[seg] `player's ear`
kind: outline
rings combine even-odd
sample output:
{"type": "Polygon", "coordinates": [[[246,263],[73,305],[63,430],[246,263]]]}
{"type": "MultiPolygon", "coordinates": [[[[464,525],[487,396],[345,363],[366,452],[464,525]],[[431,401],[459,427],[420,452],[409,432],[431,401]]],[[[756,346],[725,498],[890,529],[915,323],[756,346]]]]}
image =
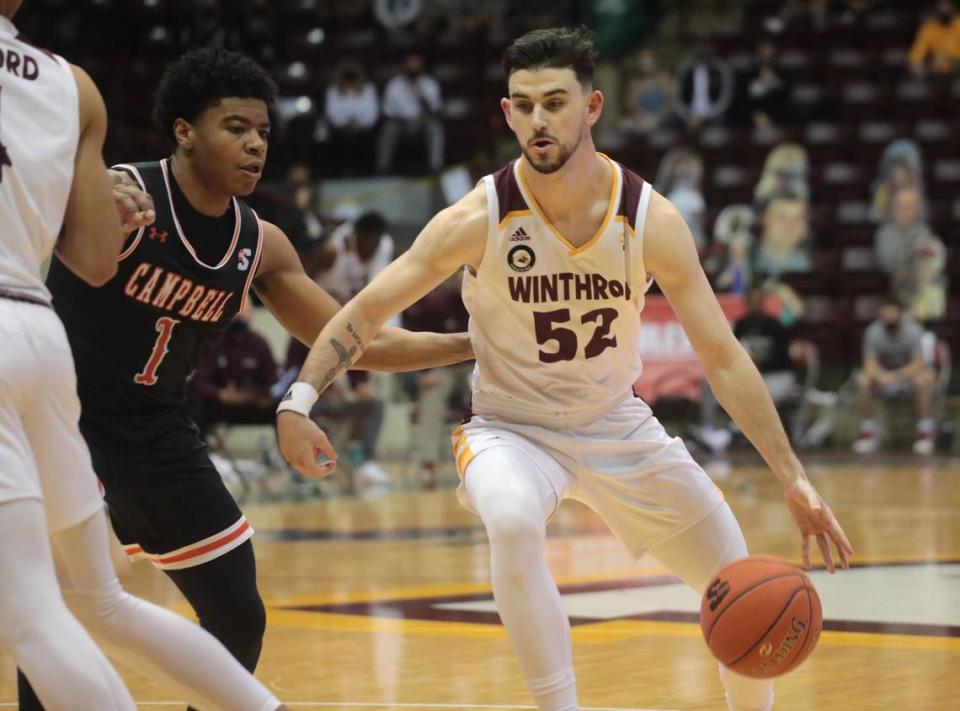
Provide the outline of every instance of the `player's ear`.
{"type": "Polygon", "coordinates": [[[184,149],[188,153],[192,152],[193,144],[195,139],[193,126],[183,118],[177,118],[173,125],[174,136],[178,146],[184,149]]]}
{"type": "Polygon", "coordinates": [[[604,97],[601,91],[592,88],[587,95],[587,122],[588,126],[593,127],[599,120],[601,115],[604,102],[604,97]]]}
{"type": "Polygon", "coordinates": [[[512,120],[512,107],[509,99],[505,97],[501,99],[501,107],[505,117],[506,122],[511,129],[511,130],[515,130],[512,120]]]}

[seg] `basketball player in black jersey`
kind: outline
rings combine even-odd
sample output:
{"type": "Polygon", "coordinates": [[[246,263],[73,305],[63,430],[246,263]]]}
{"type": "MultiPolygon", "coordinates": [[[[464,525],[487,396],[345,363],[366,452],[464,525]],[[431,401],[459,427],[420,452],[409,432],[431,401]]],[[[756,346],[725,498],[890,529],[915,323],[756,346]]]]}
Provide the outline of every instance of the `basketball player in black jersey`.
{"type": "MultiPolygon", "coordinates": [[[[202,626],[212,632],[250,671],[258,664],[266,615],[257,587],[251,528],[222,482],[195,427],[182,410],[187,382],[205,346],[218,337],[247,298],[250,286],[289,332],[309,346],[340,306],[306,275],[290,242],[276,226],[263,222],[237,197],[252,194],[262,173],[269,140],[268,110],[276,90],[267,73],[248,57],[221,50],[199,49],[188,52],[166,69],[156,94],[154,116],[159,130],[172,133],[177,145],[171,158],[159,162],[117,165],[154,198],[156,222],[130,235],[121,254],[118,274],[99,289],[90,287],[55,259],[47,280],[74,353],[83,412],[80,425],[102,484],[112,523],[129,556],[147,558],[168,575],[193,607],[202,626]]],[[[362,367],[386,370],[420,369],[459,362],[472,357],[467,335],[415,334],[396,329],[369,349],[362,367]]],[[[42,709],[21,675],[20,709],[42,709]]]]}

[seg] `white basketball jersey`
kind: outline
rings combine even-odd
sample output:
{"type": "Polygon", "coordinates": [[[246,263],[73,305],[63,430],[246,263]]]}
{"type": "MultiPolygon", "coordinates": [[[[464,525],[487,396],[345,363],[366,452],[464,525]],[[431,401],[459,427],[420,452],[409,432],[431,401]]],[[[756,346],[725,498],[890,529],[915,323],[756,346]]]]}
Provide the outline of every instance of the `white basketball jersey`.
{"type": "Polygon", "coordinates": [[[641,311],[648,282],[642,255],[642,235],[651,186],[604,155],[614,174],[606,217],[595,236],[581,247],[573,247],[545,217],[523,180],[520,160],[483,179],[488,199],[488,236],[482,262],[475,276],[468,270],[463,283],[463,300],[470,314],[470,333],[477,361],[474,377],[473,410],[477,414],[511,421],[555,427],[576,426],[595,419],[628,396],[642,369],[638,348],[641,311]]]}
{"type": "Polygon", "coordinates": [[[19,39],[15,25],[0,16],[0,289],[49,300],[49,295],[41,277],[41,265],[52,250],[61,228],[74,173],[74,162],[79,136],[78,92],[74,77],[66,61],[19,39]]]}

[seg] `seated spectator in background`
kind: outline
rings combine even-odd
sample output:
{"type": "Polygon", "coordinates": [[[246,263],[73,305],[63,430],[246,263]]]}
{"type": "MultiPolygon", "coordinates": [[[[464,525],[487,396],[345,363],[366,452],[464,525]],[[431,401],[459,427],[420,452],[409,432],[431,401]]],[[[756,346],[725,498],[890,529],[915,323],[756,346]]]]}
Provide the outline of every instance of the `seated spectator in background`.
{"type": "Polygon", "coordinates": [[[774,198],[785,197],[808,201],[810,196],[808,181],[809,169],[809,160],[805,149],[798,144],[784,143],[778,145],[771,150],[765,161],[762,173],[754,192],[754,205],[759,215],[763,213],[768,202],[774,198]]]}
{"type": "Polygon", "coordinates": [[[766,18],[763,25],[767,31],[776,34],[783,32],[788,27],[795,29],[806,27],[820,31],[825,30],[835,19],[831,0],[786,0],[776,14],[766,18]]]}
{"type": "Polygon", "coordinates": [[[625,132],[635,134],[646,134],[663,126],[674,113],[674,86],[669,72],[658,65],[655,51],[651,48],[645,48],[634,54],[628,61],[624,77],[622,127],[625,132]]]}
{"type": "Polygon", "coordinates": [[[950,75],[960,64],[960,14],[951,0],[939,0],[932,15],[922,23],[918,30],[909,54],[909,65],[915,75],[923,76],[929,73],[937,75],[950,75]]]}
{"type": "Polygon", "coordinates": [[[330,129],[330,156],[334,175],[369,175],[373,169],[373,150],[375,129],[380,110],[376,86],[366,78],[363,68],[358,62],[349,61],[342,64],[336,74],[334,81],[326,90],[325,113],[330,129]]]}
{"type": "MultiPolygon", "coordinates": [[[[734,323],[734,333],[751,357],[763,377],[774,403],[778,405],[787,400],[793,392],[796,385],[796,378],[790,355],[790,334],[777,318],[765,312],[766,291],[760,287],[754,287],[746,294],[747,313],[734,323]]],[[[696,432],[697,438],[715,452],[724,451],[730,442],[732,430],[716,427],[717,402],[709,385],[705,380],[701,398],[701,427],[696,432]]]]}
{"type": "Polygon", "coordinates": [[[236,424],[275,424],[275,411],[280,396],[272,394],[271,389],[278,379],[278,369],[269,345],[265,339],[250,328],[249,322],[252,310],[248,301],[244,310],[238,314],[227,327],[223,336],[211,346],[200,363],[190,383],[189,409],[204,441],[211,425],[219,423],[236,424]]]}
{"type": "Polygon", "coordinates": [[[689,129],[696,130],[703,125],[721,124],[732,101],[734,92],[734,80],[732,71],[728,63],[705,50],[700,50],[685,59],[678,66],[675,74],[676,98],[675,110],[689,129]]]}
{"type": "MultiPolygon", "coordinates": [[[[448,422],[448,409],[451,398],[456,397],[467,410],[469,406],[470,390],[470,375],[473,369],[472,362],[455,366],[433,369],[409,374],[415,382],[416,400],[416,417],[412,434],[414,462],[418,469],[418,480],[427,488],[435,487],[438,463],[449,459],[451,455],[448,422]]],[[[403,313],[402,325],[410,331],[431,331],[441,333],[466,332],[469,318],[461,297],[462,272],[458,272],[403,313]]]]}
{"type": "Polygon", "coordinates": [[[768,202],[762,217],[762,232],[759,246],[753,264],[754,272],[761,272],[773,277],[790,272],[809,272],[813,266],[806,243],[809,236],[808,205],[805,200],[792,197],[776,197],[768,202]]]}
{"type": "MultiPolygon", "coordinates": [[[[329,422],[346,426],[349,444],[341,450],[347,454],[347,463],[354,478],[353,487],[357,493],[366,494],[380,493],[389,487],[390,477],[376,460],[376,449],[384,419],[384,403],[374,390],[368,371],[349,371],[346,375],[335,381],[328,390],[323,393],[310,414],[315,418],[327,420],[322,426],[330,432],[329,422]]],[[[279,381],[280,387],[277,391],[282,393],[296,380],[310,349],[296,339],[291,338],[288,347],[284,372],[279,381]]],[[[331,432],[331,439],[337,435],[331,432]]]]}
{"type": "Polygon", "coordinates": [[[436,79],[426,73],[424,61],[420,55],[412,54],[406,58],[403,72],[390,80],[385,87],[382,109],[384,119],[380,131],[377,155],[377,171],[384,174],[391,169],[398,144],[402,138],[425,141],[430,171],[438,172],[443,166],[444,134],[442,115],[443,108],[440,85],[436,79]]]}
{"type": "Polygon", "coordinates": [[[912,139],[896,139],[885,148],[880,160],[877,179],[872,186],[873,193],[870,216],[874,222],[881,223],[892,218],[892,196],[903,188],[916,188],[922,196],[924,192],[922,159],[919,146],[912,139]]]}
{"type": "Polygon", "coordinates": [[[342,305],[353,298],[359,292],[395,258],[394,240],[387,232],[386,222],[380,213],[372,211],[361,215],[353,222],[346,222],[335,230],[307,266],[309,275],[342,305]]]}
{"type": "Polygon", "coordinates": [[[675,147],[668,151],[661,161],[657,171],[656,190],[672,201],[690,227],[699,251],[703,253],[706,247],[706,239],[704,227],[706,204],[701,191],[703,171],[703,162],[699,155],[690,149],[683,147],[675,147]]]}
{"type": "Polygon", "coordinates": [[[284,181],[281,192],[271,195],[271,220],[286,234],[303,261],[319,246],[324,235],[324,226],[319,214],[314,208],[316,182],[313,181],[310,170],[306,165],[297,163],[291,166],[284,181]]]}
{"type": "Polygon", "coordinates": [[[731,205],[721,210],[714,223],[713,243],[704,261],[704,269],[711,279],[716,290],[736,294],[744,294],[752,282],[752,270],[750,260],[754,241],[752,230],[755,219],[754,211],[747,205],[731,205]]]}
{"type": "Polygon", "coordinates": [[[756,128],[767,128],[771,126],[781,125],[791,119],[790,94],[790,87],[785,77],[776,64],[776,47],[771,41],[763,41],[758,47],[755,63],[746,77],[746,97],[750,118],[756,128]]]}
{"type": "Polygon", "coordinates": [[[912,449],[916,454],[927,455],[933,452],[934,440],[933,399],[934,373],[923,363],[923,328],[904,311],[896,298],[889,298],[882,305],[877,319],[867,327],[863,342],[863,367],[857,378],[859,405],[862,418],[859,437],[854,443],[853,450],[860,455],[875,452],[879,443],[874,415],[876,397],[892,399],[910,396],[914,399],[918,415],[917,436],[912,449]]]}
{"type": "Polygon", "coordinates": [[[900,302],[917,318],[924,320],[940,318],[944,314],[946,303],[943,274],[946,258],[946,250],[943,244],[932,232],[924,219],[922,196],[917,188],[903,188],[896,193],[893,199],[892,219],[884,223],[877,231],[875,237],[875,246],[878,263],[891,278],[894,293],[900,302]]]}

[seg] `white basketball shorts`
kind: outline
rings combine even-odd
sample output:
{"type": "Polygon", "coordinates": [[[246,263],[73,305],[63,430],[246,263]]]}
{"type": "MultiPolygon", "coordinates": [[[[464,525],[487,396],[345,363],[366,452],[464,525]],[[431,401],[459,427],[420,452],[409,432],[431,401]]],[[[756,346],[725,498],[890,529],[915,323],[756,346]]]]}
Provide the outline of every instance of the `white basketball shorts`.
{"type": "Polygon", "coordinates": [[[476,416],[453,433],[454,453],[461,479],[457,497],[468,510],[473,510],[462,480],[470,474],[472,466],[483,466],[483,458],[473,462],[478,453],[493,447],[512,447],[527,455],[532,475],[543,474],[554,489],[558,503],[564,499],[575,499],[594,509],[635,557],[679,534],[702,520],[723,503],[723,494],[690,455],[682,441],[667,434],[646,403],[637,398],[627,397],[620,405],[591,423],[568,429],[553,429],[476,416]]]}
{"type": "Polygon", "coordinates": [[[25,498],[35,498],[44,500],[49,529],[58,531],[83,522],[103,506],[88,450],[78,428],[80,405],[77,395],[74,364],[64,328],[53,310],[44,306],[0,298],[0,503],[25,498]]]}

